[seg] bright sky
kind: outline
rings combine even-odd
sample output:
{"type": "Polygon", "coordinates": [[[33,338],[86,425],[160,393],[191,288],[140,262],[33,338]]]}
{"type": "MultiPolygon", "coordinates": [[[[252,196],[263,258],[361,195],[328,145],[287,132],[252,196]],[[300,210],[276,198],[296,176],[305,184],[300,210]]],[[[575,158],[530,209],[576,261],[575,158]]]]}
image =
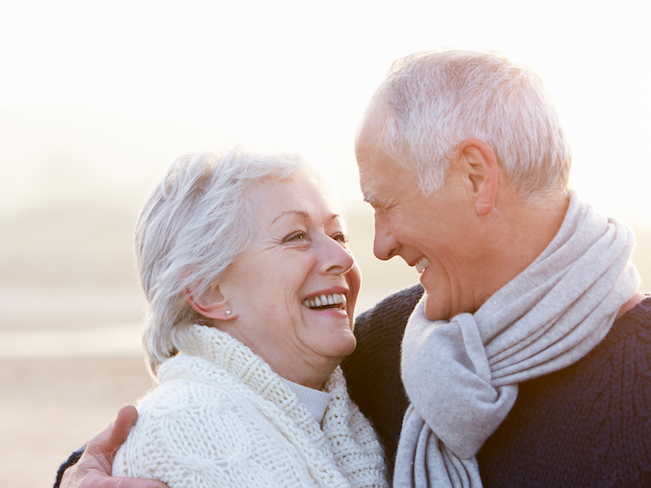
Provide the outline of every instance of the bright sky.
{"type": "MultiPolygon", "coordinates": [[[[450,1],[404,0],[400,2],[337,0],[318,2],[307,0],[153,1],[25,0],[5,3],[0,10],[0,113],[18,107],[81,107],[148,124],[167,124],[193,133],[192,144],[205,145],[235,140],[322,156],[338,174],[345,197],[358,199],[352,144],[357,123],[367,101],[392,61],[412,52],[444,46],[494,48],[540,72],[558,106],[575,155],[572,185],[586,198],[611,213],[651,224],[646,212],[651,208],[651,157],[646,144],[651,133],[651,44],[648,25],[651,11],[649,0],[591,1],[460,0],[450,1]]],[[[8,166],[21,164],[21,159],[0,160],[1,191],[16,193],[25,191],[19,182],[8,183],[8,166]]],[[[21,143],[38,146],[38,140],[21,143]]]]}

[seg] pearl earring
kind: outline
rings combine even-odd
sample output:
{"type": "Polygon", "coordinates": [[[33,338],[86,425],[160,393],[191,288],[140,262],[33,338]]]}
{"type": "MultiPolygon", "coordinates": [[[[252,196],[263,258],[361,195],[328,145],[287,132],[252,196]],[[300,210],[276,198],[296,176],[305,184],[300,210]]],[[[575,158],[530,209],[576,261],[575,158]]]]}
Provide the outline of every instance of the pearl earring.
{"type": "Polygon", "coordinates": [[[232,311],[231,310],[227,310],[226,309],[225,314],[227,317],[231,315],[232,313],[232,311]]]}

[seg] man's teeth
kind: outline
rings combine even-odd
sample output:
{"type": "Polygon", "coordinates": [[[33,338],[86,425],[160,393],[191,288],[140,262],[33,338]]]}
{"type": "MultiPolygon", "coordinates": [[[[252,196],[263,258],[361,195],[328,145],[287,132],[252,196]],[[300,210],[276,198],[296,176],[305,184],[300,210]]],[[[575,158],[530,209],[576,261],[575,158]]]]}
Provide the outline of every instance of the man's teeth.
{"type": "Polygon", "coordinates": [[[416,269],[418,273],[422,273],[430,264],[430,262],[426,257],[422,257],[415,265],[416,269]]]}
{"type": "Polygon", "coordinates": [[[301,303],[305,306],[312,309],[317,308],[327,307],[334,308],[345,308],[347,301],[346,296],[342,294],[335,293],[335,294],[322,295],[306,299],[301,303]]]}

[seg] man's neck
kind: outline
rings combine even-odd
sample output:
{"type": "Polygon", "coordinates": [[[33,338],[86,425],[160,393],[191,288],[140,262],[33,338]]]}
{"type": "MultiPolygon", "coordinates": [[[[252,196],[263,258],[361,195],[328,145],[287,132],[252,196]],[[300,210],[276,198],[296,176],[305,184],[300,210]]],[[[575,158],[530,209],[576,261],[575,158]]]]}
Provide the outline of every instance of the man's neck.
{"type": "Polygon", "coordinates": [[[490,268],[484,270],[485,278],[492,276],[484,282],[490,285],[485,291],[485,297],[482,303],[521,273],[538,258],[556,236],[561,227],[569,205],[569,196],[562,195],[555,199],[550,199],[545,207],[523,204],[516,194],[508,194],[503,197],[503,204],[496,207],[502,224],[497,227],[495,236],[496,250],[493,254],[494,258],[490,264],[490,268]]]}
{"type": "MultiPolygon", "coordinates": [[[[491,295],[497,291],[522,272],[544,251],[558,233],[565,217],[569,204],[569,198],[561,197],[544,208],[523,205],[519,208],[515,207],[512,219],[506,219],[514,224],[510,227],[515,232],[509,233],[501,247],[507,251],[502,254],[502,260],[504,272],[499,282],[495,282],[493,291],[491,295]],[[512,246],[507,246],[505,242],[511,242],[512,246]]],[[[622,316],[646,298],[641,292],[637,291],[620,309],[617,318],[622,316]]]]}

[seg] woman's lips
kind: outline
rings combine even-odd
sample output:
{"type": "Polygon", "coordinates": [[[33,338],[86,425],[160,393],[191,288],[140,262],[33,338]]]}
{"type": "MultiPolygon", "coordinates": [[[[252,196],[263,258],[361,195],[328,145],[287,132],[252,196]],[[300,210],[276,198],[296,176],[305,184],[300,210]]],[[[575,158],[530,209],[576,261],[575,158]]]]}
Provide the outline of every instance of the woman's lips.
{"type": "Polygon", "coordinates": [[[323,294],[308,298],[307,298],[301,303],[308,308],[313,309],[346,309],[347,300],[346,295],[342,293],[331,293],[329,294],[323,294]]]}

